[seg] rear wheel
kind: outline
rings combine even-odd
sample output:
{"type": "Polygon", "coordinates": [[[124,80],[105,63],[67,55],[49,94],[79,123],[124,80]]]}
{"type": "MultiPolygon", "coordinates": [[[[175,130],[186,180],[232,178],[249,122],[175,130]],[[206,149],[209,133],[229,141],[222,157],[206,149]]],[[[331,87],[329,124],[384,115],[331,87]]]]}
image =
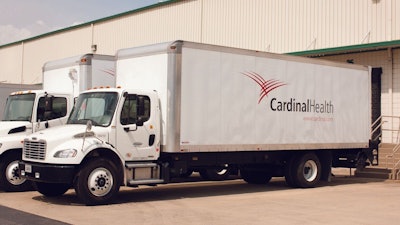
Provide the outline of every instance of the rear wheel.
{"type": "Polygon", "coordinates": [[[228,165],[224,165],[220,167],[222,168],[210,169],[203,169],[199,170],[200,175],[203,179],[207,180],[220,181],[225,180],[229,177],[230,173],[230,170],[228,165]]]}
{"type": "Polygon", "coordinates": [[[77,177],[74,184],[75,190],[78,196],[85,204],[90,205],[96,205],[109,203],[116,195],[119,190],[120,183],[117,172],[116,166],[111,162],[107,160],[102,158],[98,158],[90,161],[82,168],[77,177]]]}
{"type": "Polygon", "coordinates": [[[63,195],[71,186],[70,184],[60,183],[50,183],[38,182],[34,182],[34,186],[37,191],[43,195],[49,197],[54,197],[63,195]]]}
{"type": "Polygon", "coordinates": [[[313,153],[307,153],[305,154],[300,156],[295,159],[293,163],[292,170],[292,176],[294,184],[299,187],[306,188],[315,187],[315,185],[319,182],[321,175],[321,164],[319,158],[313,153]]]}
{"type": "Polygon", "coordinates": [[[11,152],[9,153],[5,153],[5,154],[1,160],[0,165],[0,187],[5,191],[10,192],[14,192],[30,190],[32,189],[32,183],[19,175],[19,168],[18,163],[20,159],[21,161],[21,154],[17,152],[11,152]]]}

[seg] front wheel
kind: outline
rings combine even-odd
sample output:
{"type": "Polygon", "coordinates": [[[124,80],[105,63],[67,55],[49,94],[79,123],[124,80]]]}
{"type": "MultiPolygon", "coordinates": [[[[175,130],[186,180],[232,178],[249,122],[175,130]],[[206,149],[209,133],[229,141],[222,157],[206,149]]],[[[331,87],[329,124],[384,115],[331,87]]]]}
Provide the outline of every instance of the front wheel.
{"type": "Polygon", "coordinates": [[[12,152],[10,153],[5,153],[4,157],[1,159],[0,166],[0,186],[4,191],[11,192],[18,192],[22,191],[31,190],[32,188],[32,183],[19,175],[19,170],[18,161],[21,160],[21,154],[17,152],[12,152]]]}
{"type": "Polygon", "coordinates": [[[101,158],[91,160],[82,168],[77,177],[74,184],[75,189],[76,193],[81,200],[87,205],[97,205],[109,203],[116,195],[119,190],[120,183],[117,172],[116,166],[108,160],[101,158]]]}

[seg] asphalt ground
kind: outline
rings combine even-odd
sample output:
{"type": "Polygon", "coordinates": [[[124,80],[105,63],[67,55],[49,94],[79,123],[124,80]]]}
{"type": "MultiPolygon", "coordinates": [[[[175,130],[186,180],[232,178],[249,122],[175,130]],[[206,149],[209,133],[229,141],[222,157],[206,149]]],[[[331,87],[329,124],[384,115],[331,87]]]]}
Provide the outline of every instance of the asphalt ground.
{"type": "Polygon", "coordinates": [[[65,223],[60,221],[49,219],[44,217],[14,209],[3,206],[0,205],[0,224],[5,225],[9,225],[30,224],[51,225],[66,225],[69,223],[65,223]]]}
{"type": "Polygon", "coordinates": [[[250,185],[240,179],[235,179],[219,182],[204,181],[194,178],[189,182],[160,185],[156,187],[122,188],[118,196],[113,204],[98,206],[85,206],[80,203],[73,190],[69,190],[65,195],[55,198],[47,198],[34,191],[15,193],[0,192],[0,224],[94,224],[98,225],[105,224],[169,224],[173,225],[186,224],[197,224],[201,225],[220,224],[322,224],[366,224],[400,224],[400,182],[396,181],[356,177],[348,170],[335,171],[331,182],[322,182],[317,188],[303,189],[294,189],[286,186],[283,178],[273,178],[268,185],[250,185]]]}

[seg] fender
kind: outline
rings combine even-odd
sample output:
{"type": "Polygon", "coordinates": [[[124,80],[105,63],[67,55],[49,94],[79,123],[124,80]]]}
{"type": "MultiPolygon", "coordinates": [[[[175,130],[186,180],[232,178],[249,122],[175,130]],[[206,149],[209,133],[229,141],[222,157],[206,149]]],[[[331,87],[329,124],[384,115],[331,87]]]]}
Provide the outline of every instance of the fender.
{"type": "Polygon", "coordinates": [[[121,165],[124,160],[120,153],[117,150],[112,144],[102,140],[95,137],[89,137],[91,138],[86,138],[85,143],[84,145],[83,143],[83,149],[82,147],[81,152],[76,155],[82,156],[82,160],[79,162],[81,163],[88,157],[96,156],[100,156],[106,152],[110,152],[110,153],[115,155],[118,159],[121,165]]]}
{"type": "Polygon", "coordinates": [[[11,135],[7,136],[4,136],[0,138],[0,155],[9,150],[14,149],[18,149],[22,151],[23,145],[23,138],[25,137],[18,135],[11,135]]]}
{"type": "Polygon", "coordinates": [[[101,138],[96,137],[94,133],[88,137],[83,137],[73,138],[63,142],[56,146],[46,150],[48,150],[46,162],[50,162],[56,164],[61,164],[78,165],[82,163],[87,156],[92,155],[90,156],[96,155],[95,151],[96,153],[100,148],[103,151],[108,151],[113,152],[117,157],[118,155],[119,160],[123,161],[121,156],[115,148],[115,147],[106,141],[101,138]]]}
{"type": "Polygon", "coordinates": [[[32,123],[31,123],[27,121],[0,121],[0,136],[2,136],[2,138],[9,135],[13,134],[23,136],[21,135],[26,135],[32,133],[32,123]]]}

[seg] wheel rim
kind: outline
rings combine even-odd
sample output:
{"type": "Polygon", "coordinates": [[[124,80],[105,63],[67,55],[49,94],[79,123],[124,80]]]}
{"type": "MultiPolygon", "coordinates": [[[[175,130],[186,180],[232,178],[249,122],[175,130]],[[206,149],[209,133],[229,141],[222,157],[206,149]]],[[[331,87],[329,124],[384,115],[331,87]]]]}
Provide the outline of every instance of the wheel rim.
{"type": "Polygon", "coordinates": [[[91,193],[95,196],[100,197],[107,195],[111,190],[113,185],[113,177],[111,173],[108,169],[104,168],[97,168],[91,172],[88,178],[88,188],[91,193]]]}
{"type": "Polygon", "coordinates": [[[228,171],[228,166],[226,163],[223,168],[222,168],[218,170],[217,168],[216,173],[219,175],[225,175],[228,171]]]}
{"type": "Polygon", "coordinates": [[[6,175],[7,181],[13,185],[20,185],[26,181],[26,179],[19,176],[18,171],[19,167],[18,166],[18,162],[17,160],[12,162],[7,166],[6,171],[6,175]]]}
{"type": "Polygon", "coordinates": [[[220,169],[222,170],[218,170],[215,172],[219,175],[224,175],[229,171],[226,169],[220,169]]]}
{"type": "Polygon", "coordinates": [[[303,175],[306,181],[311,182],[315,180],[317,176],[318,170],[318,168],[316,162],[312,160],[308,160],[304,165],[303,171],[303,175]]]}

